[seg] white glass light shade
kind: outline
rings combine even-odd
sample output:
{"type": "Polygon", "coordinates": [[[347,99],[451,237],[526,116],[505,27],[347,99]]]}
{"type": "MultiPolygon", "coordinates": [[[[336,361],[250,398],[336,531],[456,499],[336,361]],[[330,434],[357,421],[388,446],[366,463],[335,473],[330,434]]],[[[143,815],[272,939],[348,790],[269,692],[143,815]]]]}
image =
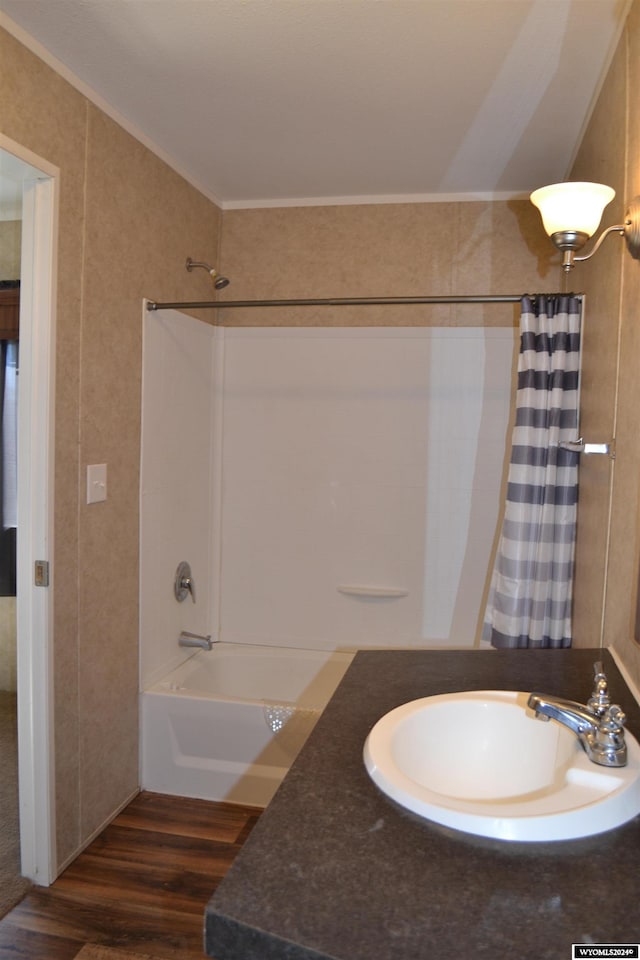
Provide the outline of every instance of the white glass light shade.
{"type": "Polygon", "coordinates": [[[590,237],[594,234],[598,227],[605,207],[615,197],[615,191],[607,185],[587,182],[564,182],[543,187],[533,192],[530,196],[531,201],[540,211],[545,229],[549,236],[562,231],[571,231],[583,233],[590,237]]]}

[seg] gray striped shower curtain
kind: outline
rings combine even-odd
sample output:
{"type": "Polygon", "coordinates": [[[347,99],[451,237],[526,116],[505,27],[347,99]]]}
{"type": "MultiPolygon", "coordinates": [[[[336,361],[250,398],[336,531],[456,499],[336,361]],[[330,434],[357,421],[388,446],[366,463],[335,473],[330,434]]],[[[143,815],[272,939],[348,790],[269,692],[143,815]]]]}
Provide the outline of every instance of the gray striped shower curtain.
{"type": "Polygon", "coordinates": [[[571,619],[578,485],[578,453],[562,449],[558,443],[577,439],[581,301],[572,295],[545,295],[522,298],[516,407],[503,526],[497,551],[484,621],[483,637],[499,648],[561,648],[571,646],[572,634],[571,619]]]}

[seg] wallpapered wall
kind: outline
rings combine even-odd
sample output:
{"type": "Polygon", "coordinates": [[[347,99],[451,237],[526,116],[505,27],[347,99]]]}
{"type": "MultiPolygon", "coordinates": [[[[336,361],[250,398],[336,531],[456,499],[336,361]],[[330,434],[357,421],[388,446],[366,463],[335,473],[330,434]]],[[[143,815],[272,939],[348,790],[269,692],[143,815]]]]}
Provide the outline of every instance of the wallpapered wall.
{"type": "Polygon", "coordinates": [[[56,356],[54,605],[55,766],[58,863],[64,863],[137,787],[138,589],[138,500],[142,299],[203,299],[209,294],[209,279],[184,270],[186,256],[216,260],[221,211],[5,31],[0,31],[0,71],[1,133],[60,168],[56,356]],[[107,502],[87,506],[84,498],[86,464],[107,462],[109,493],[107,502]]]}
{"type": "MultiPolygon", "coordinates": [[[[608,239],[594,259],[576,268],[571,282],[586,293],[586,325],[583,349],[582,421],[581,431],[586,438],[616,439],[616,461],[599,457],[581,458],[575,610],[576,632],[580,644],[591,647],[601,642],[616,649],[636,685],[640,687],[640,647],[633,641],[640,548],[638,532],[640,469],[640,439],[636,422],[640,405],[640,380],[637,373],[640,356],[640,333],[636,306],[640,300],[640,263],[630,257],[622,240],[615,236],[608,239]]],[[[616,188],[616,198],[605,211],[602,223],[607,226],[623,222],[627,202],[640,192],[640,123],[634,97],[640,75],[640,3],[635,1],[571,174],[571,179],[604,182],[616,188]]]]}

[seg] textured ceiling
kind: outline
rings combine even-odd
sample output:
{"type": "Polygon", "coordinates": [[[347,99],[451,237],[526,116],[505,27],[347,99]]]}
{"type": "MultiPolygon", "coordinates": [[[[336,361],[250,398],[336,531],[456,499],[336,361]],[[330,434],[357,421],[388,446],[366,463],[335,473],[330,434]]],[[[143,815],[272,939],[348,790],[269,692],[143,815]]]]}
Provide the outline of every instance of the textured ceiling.
{"type": "Polygon", "coordinates": [[[564,179],[626,15],[628,0],[0,0],[3,24],[37,52],[64,65],[70,79],[166,159],[201,190],[225,207],[293,202],[322,202],[432,198],[436,196],[502,196],[528,192],[539,185],[564,179]]]}

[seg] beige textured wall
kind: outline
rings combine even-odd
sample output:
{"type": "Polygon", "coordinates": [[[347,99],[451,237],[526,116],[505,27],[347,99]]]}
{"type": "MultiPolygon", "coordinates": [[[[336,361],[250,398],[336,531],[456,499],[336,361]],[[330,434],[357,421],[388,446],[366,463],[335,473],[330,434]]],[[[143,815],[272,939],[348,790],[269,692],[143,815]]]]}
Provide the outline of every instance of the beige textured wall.
{"type": "Polygon", "coordinates": [[[13,280],[20,279],[21,220],[0,221],[0,280],[13,280]]]}
{"type": "MultiPolygon", "coordinates": [[[[588,439],[609,440],[614,434],[619,306],[620,296],[621,244],[611,237],[592,260],[575,267],[569,281],[573,287],[586,293],[581,404],[581,433],[588,439]]],[[[610,482],[613,468],[612,462],[602,456],[581,457],[574,624],[576,646],[597,647],[601,641],[603,591],[606,565],[610,482]]],[[[593,114],[570,178],[607,183],[616,189],[616,198],[605,210],[602,224],[621,222],[624,212],[625,145],[624,141],[626,65],[623,45],[622,54],[615,57],[593,114]]]]}
{"type": "Polygon", "coordinates": [[[138,670],[138,500],[142,297],[165,300],[209,298],[211,286],[204,270],[190,275],[184,268],[185,257],[216,261],[221,211],[212,204],[6,32],[0,30],[0,121],[3,134],[60,168],[56,357],[54,673],[57,825],[58,863],[66,861],[138,785],[137,674],[138,670]],[[105,503],[86,506],[84,494],[86,464],[107,461],[109,498],[105,503]]]}
{"type": "MultiPolygon", "coordinates": [[[[636,683],[640,688],[640,647],[634,640],[640,552],[640,433],[638,429],[638,413],[640,409],[640,331],[638,321],[638,305],[640,301],[640,262],[632,259],[625,250],[622,256],[622,291],[620,321],[620,360],[618,386],[617,429],[618,456],[616,461],[611,534],[611,550],[605,618],[605,641],[615,645],[636,683]]],[[[625,169],[626,202],[640,195],[640,120],[636,106],[636,99],[640,81],[640,1],[635,0],[629,19],[626,38],[628,99],[628,134],[625,169]]]]}
{"type": "MultiPolygon", "coordinates": [[[[640,647],[634,642],[636,598],[638,584],[638,559],[640,555],[640,506],[638,497],[640,482],[640,437],[638,429],[638,412],[640,408],[640,379],[638,375],[640,360],[640,331],[638,327],[638,304],[640,300],[640,263],[629,256],[623,246],[622,261],[622,290],[620,320],[620,354],[616,435],[618,452],[615,468],[609,570],[605,615],[605,642],[613,644],[619,652],[636,683],[640,686],[640,647]]],[[[625,203],[640,194],[640,120],[636,106],[636,99],[640,77],[640,2],[634,0],[621,53],[627,53],[627,91],[628,113],[626,117],[628,134],[625,163],[625,203]]]]}
{"type": "MultiPolygon", "coordinates": [[[[232,281],[220,299],[310,298],[360,296],[403,296],[464,294],[518,294],[557,287],[559,274],[552,249],[542,230],[537,212],[527,200],[495,203],[486,202],[294,207],[224,211],[221,248],[221,269],[232,281]]],[[[396,324],[415,325],[480,324],[495,325],[512,324],[517,313],[512,306],[435,306],[417,307],[332,307],[218,311],[224,325],[343,324],[396,324]]]]}
{"type": "MultiPolygon", "coordinates": [[[[638,431],[640,340],[637,305],[640,300],[640,263],[630,257],[622,240],[609,238],[593,260],[576,268],[573,282],[587,293],[587,315],[584,342],[583,409],[582,434],[590,440],[616,438],[617,452],[615,463],[596,457],[582,457],[576,587],[576,640],[579,645],[592,646],[602,642],[616,648],[636,684],[640,685],[640,647],[633,641],[638,575],[640,505],[638,495],[640,480],[640,435],[638,431]],[[611,523],[608,527],[609,489],[611,489],[611,523]],[[606,553],[608,530],[611,544],[606,553]]],[[[605,182],[616,188],[616,200],[604,211],[603,226],[623,222],[627,201],[640,193],[640,122],[634,99],[640,80],[640,1],[635,0],[621,40],[570,177],[605,182]]]]}

